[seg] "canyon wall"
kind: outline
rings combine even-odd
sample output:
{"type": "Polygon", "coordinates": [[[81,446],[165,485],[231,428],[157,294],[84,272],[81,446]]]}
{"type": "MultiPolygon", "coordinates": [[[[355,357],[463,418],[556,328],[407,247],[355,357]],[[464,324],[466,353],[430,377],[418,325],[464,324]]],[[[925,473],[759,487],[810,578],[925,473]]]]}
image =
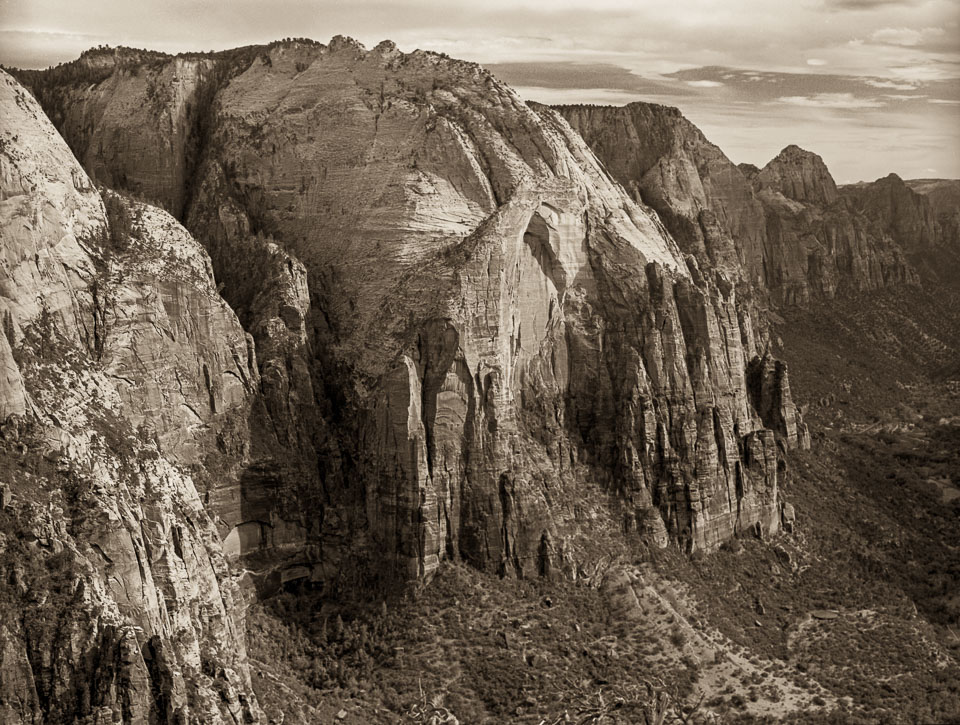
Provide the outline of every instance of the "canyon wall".
{"type": "Polygon", "coordinates": [[[613,176],[633,192],[635,199],[656,209],[686,251],[729,269],[739,264],[742,279],[754,289],[765,293],[773,304],[796,304],[819,298],[830,298],[844,291],[863,291],[893,284],[914,283],[918,279],[901,246],[871,213],[839,192],[820,156],[790,145],[762,169],[735,165],[676,109],[645,103],[632,103],[624,107],[564,106],[557,109],[589,144],[613,176]]]}
{"type": "Polygon", "coordinates": [[[505,576],[586,576],[612,540],[711,551],[740,532],[776,533],[783,509],[780,488],[788,448],[809,446],[809,434],[792,399],[786,366],[772,356],[764,308],[917,280],[916,264],[955,239],[949,187],[888,179],[839,189],[819,157],[791,145],[762,169],[735,165],[674,109],[639,103],[621,109],[530,105],[478,65],[383,43],[370,50],[341,36],[327,44],[296,41],[179,57],[131,49],[97,50],[49,71],[17,73],[34,95],[0,71],[0,310],[5,334],[0,337],[0,574],[11,586],[0,591],[0,718],[5,722],[255,722],[261,719],[244,651],[245,598],[305,586],[337,594],[430,577],[445,558],[505,576]]]}
{"type": "Polygon", "coordinates": [[[253,341],[257,384],[247,457],[235,475],[210,484],[209,503],[230,557],[242,557],[265,589],[304,579],[330,586],[374,568],[404,577],[427,577],[443,558],[463,558],[483,569],[521,576],[564,570],[572,577],[589,557],[599,514],[618,535],[641,535],[662,545],[671,539],[690,549],[711,549],[745,528],[778,529],[777,469],[786,446],[807,444],[806,430],[790,397],[786,371],[768,356],[762,327],[737,290],[738,260],[730,235],[709,243],[714,255],[683,254],[657,214],[634,202],[557,111],[529,105],[479,66],[420,51],[404,55],[387,41],[369,51],[348,38],[336,38],[328,45],[294,41],[206,57],[153,55],[133,65],[126,50],[80,59],[99,68],[91,86],[83,68],[26,78],[88,168],[109,169],[109,183],[148,193],[173,209],[210,253],[219,287],[253,341]],[[184,162],[165,167],[138,154],[106,149],[107,139],[133,137],[143,128],[142,144],[183,150],[184,162]],[[197,119],[194,125],[165,123],[173,110],[147,104],[149,89],[160,98],[184,98],[197,119]],[[133,125],[115,110],[130,106],[156,116],[133,125]]]}
{"type": "Polygon", "coordinates": [[[924,179],[904,181],[911,190],[925,198],[936,221],[940,227],[938,241],[942,244],[960,248],[960,180],[924,179]]]}
{"type": "Polygon", "coordinates": [[[241,591],[223,556],[220,537],[188,470],[200,461],[228,418],[244,419],[256,374],[245,335],[232,311],[216,293],[208,255],[167,212],[99,193],[31,95],[7,74],[0,71],[0,310],[4,331],[0,345],[4,373],[0,393],[2,483],[0,493],[0,717],[4,723],[91,722],[248,722],[259,716],[246,661],[241,591]]]}

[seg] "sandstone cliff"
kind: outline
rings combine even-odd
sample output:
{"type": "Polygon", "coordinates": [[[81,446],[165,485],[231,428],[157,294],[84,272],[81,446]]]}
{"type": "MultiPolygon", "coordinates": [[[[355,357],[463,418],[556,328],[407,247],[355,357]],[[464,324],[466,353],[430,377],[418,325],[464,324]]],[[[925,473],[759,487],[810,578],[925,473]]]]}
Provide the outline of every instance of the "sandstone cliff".
{"type": "Polygon", "coordinates": [[[917,179],[904,182],[909,188],[925,197],[936,220],[940,226],[940,240],[945,244],[960,247],[960,180],[930,179],[917,179]]]}
{"type": "MultiPolygon", "coordinates": [[[[195,163],[196,135],[206,100],[202,93],[212,82],[215,66],[212,61],[179,59],[167,64],[148,52],[124,49],[116,51],[90,50],[77,61],[50,71],[58,81],[84,93],[87,103],[75,107],[72,94],[44,93],[44,86],[35,86],[34,91],[50,118],[58,128],[91,177],[112,188],[120,188],[160,204],[178,216],[182,213],[188,188],[187,181],[195,163]]],[[[28,84],[39,76],[37,72],[26,72],[21,79],[28,84]]]]}
{"type": "Polygon", "coordinates": [[[843,190],[844,196],[851,200],[856,209],[877,221],[880,227],[907,250],[913,252],[934,245],[940,236],[936,219],[926,198],[908,187],[906,183],[894,173],[872,183],[847,186],[843,190]]]}
{"type": "Polygon", "coordinates": [[[655,208],[685,249],[701,259],[725,266],[733,277],[738,276],[759,291],[766,292],[774,304],[796,304],[815,298],[830,298],[845,290],[856,291],[915,281],[917,276],[905,259],[904,252],[883,226],[843,197],[819,156],[790,145],[762,169],[736,166],[676,109],[645,103],[633,103],[623,107],[564,106],[558,108],[621,183],[635,190],[636,199],[655,208]]]}
{"type": "Polygon", "coordinates": [[[645,103],[633,103],[623,107],[565,106],[557,109],[590,146],[613,176],[632,192],[636,201],[654,207],[685,251],[728,269],[744,264],[755,276],[759,271],[751,266],[763,255],[764,231],[764,211],[749,182],[732,162],[675,108],[645,103]]]}
{"type": "Polygon", "coordinates": [[[914,268],[926,284],[956,286],[960,279],[960,183],[947,180],[926,180],[905,182],[894,173],[873,182],[865,182],[841,187],[839,191],[849,207],[870,220],[874,228],[890,238],[904,251],[914,268]]]}
{"type": "MultiPolygon", "coordinates": [[[[686,259],[656,214],[634,202],[557,112],[528,106],[481,67],[425,52],[402,54],[388,41],[368,51],[349,39],[335,38],[328,46],[291,41],[210,58],[153,56],[135,70],[121,62],[91,87],[51,75],[30,80],[76,151],[90,168],[106,168],[117,185],[150,177],[154,195],[177,210],[175,199],[184,198],[183,220],[210,252],[222,291],[254,340],[259,382],[248,464],[238,478],[213,490],[210,501],[230,555],[238,555],[274,584],[305,577],[332,585],[364,572],[358,560],[406,577],[427,576],[444,557],[464,558],[482,568],[525,576],[564,570],[572,577],[588,558],[596,520],[664,544],[670,537],[692,548],[713,548],[741,528],[778,528],[777,464],[784,445],[804,444],[807,435],[790,397],[784,369],[763,357],[765,345],[735,287],[736,257],[731,235],[709,242],[713,257],[686,259]],[[198,160],[190,179],[131,154],[101,151],[110,137],[180,133],[163,122],[170,110],[144,104],[146,88],[179,83],[176,67],[215,65],[196,73],[204,102],[184,156],[198,160]],[[137,105],[156,115],[150,123],[131,124],[110,109],[137,105]],[[98,118],[91,133],[82,132],[84,118],[98,118]]],[[[700,233],[722,235],[722,227],[707,215],[700,233]]],[[[743,181],[744,200],[759,214],[750,186],[743,181]]],[[[743,175],[732,165],[717,174],[743,175]]]]}
{"type": "Polygon", "coordinates": [[[254,721],[259,714],[246,663],[241,595],[221,552],[220,537],[187,469],[198,464],[208,437],[216,437],[225,416],[245,414],[255,375],[244,333],[232,311],[216,293],[209,260],[195,240],[166,212],[99,193],[33,98],[8,75],[0,71],[0,229],[3,263],[0,273],[0,309],[4,330],[0,347],[4,372],[0,392],[2,489],[0,499],[0,718],[4,723],[213,722],[254,721]]]}

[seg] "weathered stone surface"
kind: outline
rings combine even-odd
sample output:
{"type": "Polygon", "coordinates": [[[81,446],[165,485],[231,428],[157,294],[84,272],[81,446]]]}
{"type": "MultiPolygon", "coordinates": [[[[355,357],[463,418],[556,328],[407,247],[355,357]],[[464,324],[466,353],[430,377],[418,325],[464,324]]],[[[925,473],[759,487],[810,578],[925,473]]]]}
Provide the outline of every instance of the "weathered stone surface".
{"type": "Polygon", "coordinates": [[[563,106],[558,108],[622,184],[635,190],[637,199],[655,208],[685,250],[696,255],[701,263],[720,266],[734,279],[742,280],[777,304],[798,304],[816,298],[830,298],[846,290],[863,290],[917,281],[916,274],[904,257],[905,246],[869,213],[841,195],[820,157],[795,146],[789,146],[762,169],[734,164],[675,109],[635,102],[624,107],[563,106]]]}
{"type": "Polygon", "coordinates": [[[960,182],[947,180],[922,180],[906,182],[893,173],[873,182],[844,186],[839,191],[850,207],[871,220],[874,226],[895,241],[898,246],[906,252],[912,264],[925,280],[949,283],[960,274],[960,182]]]}
{"type": "MultiPolygon", "coordinates": [[[[460,558],[503,576],[588,577],[600,536],[641,536],[657,545],[711,550],[741,531],[764,536],[794,522],[778,491],[786,447],[810,445],[782,364],[772,358],[757,300],[782,304],[913,279],[902,253],[931,215],[898,222],[901,189],[892,183],[889,199],[839,192],[819,158],[791,146],[762,170],[734,165],[675,110],[635,103],[622,110],[531,107],[480,67],[430,53],[402,54],[388,41],[369,51],[347,37],[329,43],[285,42],[205,57],[123,51],[89,53],[77,64],[26,77],[87,168],[112,186],[159,200],[174,215],[97,190],[28,96],[4,74],[0,270],[0,407],[3,454],[28,462],[0,489],[0,568],[11,589],[0,601],[0,715],[6,721],[242,722],[259,718],[244,654],[241,597],[232,564],[263,593],[296,586],[360,587],[373,575],[427,579],[443,560],[460,558]],[[8,613],[37,612],[27,622],[8,613]]],[[[610,594],[629,604],[630,578],[609,580],[610,594]]]]}
{"type": "Polygon", "coordinates": [[[135,428],[145,424],[162,453],[191,464],[198,459],[197,441],[216,415],[244,407],[256,382],[256,370],[251,368],[246,337],[230,307],[216,293],[210,261],[191,235],[165,211],[143,204],[127,202],[134,220],[128,247],[110,256],[106,272],[96,277],[95,301],[102,309],[97,352],[106,374],[111,377],[124,405],[125,416],[135,428]]]}
{"type": "Polygon", "coordinates": [[[754,407],[758,412],[765,426],[775,431],[792,446],[806,449],[810,448],[810,436],[799,412],[792,400],[785,364],[766,355],[762,358],[756,357],[749,364],[747,374],[747,385],[754,407]]]}
{"type": "MultiPolygon", "coordinates": [[[[655,541],[679,540],[691,548],[713,548],[738,530],[758,524],[770,531],[779,526],[776,441],[761,421],[746,387],[747,361],[763,352],[751,308],[738,302],[739,257],[727,224],[760,229],[764,214],[751,186],[717,149],[710,191],[688,190],[701,178],[684,164],[663,167],[658,178],[673,180],[663,196],[679,220],[695,215],[689,237],[677,236],[700,259],[686,258],[656,216],[630,198],[562,117],[550,108],[530,107],[480,67],[421,52],[403,54],[387,42],[370,51],[342,37],[327,45],[285,42],[220,61],[213,76],[229,78],[210,91],[204,130],[188,155],[198,159],[184,220],[209,249],[222,291],[253,338],[263,414],[237,494],[226,486],[210,492],[228,549],[277,579],[304,574],[327,581],[364,572],[348,562],[372,558],[401,576],[428,576],[443,557],[462,557],[503,574],[534,575],[554,561],[576,562],[585,533],[572,511],[595,484],[608,492],[613,519],[626,513],[655,541]]],[[[65,117],[60,126],[81,155],[98,155],[102,138],[135,133],[135,127],[100,111],[141,97],[140,83],[125,86],[132,69],[119,66],[90,91],[48,78],[41,98],[65,117]],[[91,137],[73,131],[86,113],[104,119],[91,137]]],[[[110,156],[116,182],[153,173],[136,154],[110,156]]],[[[157,182],[163,199],[174,199],[183,180],[173,170],[157,182]]],[[[150,78],[174,78],[161,67],[174,60],[153,55],[150,78]]],[[[781,426],[789,444],[797,439],[796,427],[781,426]]]]}
{"type": "Polygon", "coordinates": [[[761,188],[771,188],[785,197],[798,202],[822,206],[829,206],[838,200],[839,196],[836,185],[821,157],[816,154],[802,149],[793,144],[785,148],[756,175],[754,182],[761,188]]]}
{"type": "Polygon", "coordinates": [[[757,264],[763,253],[765,219],[764,211],[749,182],[732,162],[675,108],[645,103],[632,103],[624,107],[562,106],[557,109],[583,137],[614,177],[633,192],[637,201],[654,207],[685,252],[696,254],[700,261],[724,268],[729,274],[742,265],[757,282],[763,266],[757,264]]]}
{"type": "Polygon", "coordinates": [[[925,198],[936,221],[939,225],[939,243],[951,247],[956,250],[960,249],[960,180],[923,179],[905,181],[908,187],[925,198]]]}
{"type": "Polygon", "coordinates": [[[214,64],[211,60],[178,58],[169,62],[155,63],[151,53],[124,48],[89,50],[68,67],[63,80],[71,90],[67,93],[45,94],[42,86],[33,88],[39,100],[92,178],[112,188],[123,188],[138,196],[160,204],[178,216],[182,213],[188,192],[187,180],[196,162],[194,154],[203,111],[208,100],[204,94],[212,79],[214,64]]]}
{"type": "Polygon", "coordinates": [[[1,335],[0,340],[0,419],[5,420],[12,415],[23,415],[26,410],[26,393],[21,375],[6,335],[1,335]]]}
{"type": "Polygon", "coordinates": [[[8,343],[15,347],[22,339],[21,321],[45,317],[56,321],[71,341],[86,343],[92,339],[91,299],[87,286],[94,273],[93,260],[83,247],[82,240],[89,238],[103,225],[103,207],[98,194],[62,139],[29,93],[4,73],[0,78],[3,105],[0,109],[0,130],[3,140],[0,173],[3,193],[0,197],[0,212],[4,221],[2,253],[3,278],[0,282],[0,313],[8,343]]]}
{"type": "Polygon", "coordinates": [[[215,290],[209,262],[201,247],[166,212],[118,200],[132,222],[128,233],[106,217],[101,197],[32,97],[6,74],[0,71],[0,234],[4,263],[0,271],[0,308],[4,314],[3,455],[11,493],[0,513],[0,575],[5,583],[0,602],[0,715],[4,723],[75,722],[253,722],[259,715],[247,672],[240,594],[225,564],[217,531],[182,464],[199,461],[202,439],[216,431],[225,417],[245,415],[250,387],[245,336],[236,318],[215,290]]]}
{"type": "Polygon", "coordinates": [[[861,184],[844,187],[843,194],[850,199],[858,210],[877,221],[880,227],[908,251],[915,251],[934,244],[939,236],[936,220],[928,200],[922,195],[912,190],[897,174],[892,174],[869,184],[861,184]]]}

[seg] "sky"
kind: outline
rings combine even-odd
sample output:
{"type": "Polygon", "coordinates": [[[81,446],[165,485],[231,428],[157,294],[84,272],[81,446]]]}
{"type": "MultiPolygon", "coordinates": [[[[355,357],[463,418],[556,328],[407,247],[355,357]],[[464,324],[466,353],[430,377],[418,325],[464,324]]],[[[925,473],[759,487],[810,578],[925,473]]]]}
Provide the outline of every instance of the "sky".
{"type": "Polygon", "coordinates": [[[0,0],[0,64],[36,69],[76,58],[84,49],[101,44],[143,47],[170,52],[229,48],[292,36],[327,41],[336,34],[350,35],[370,47],[389,37],[404,51],[423,48],[482,63],[528,99],[548,103],[591,103],[619,105],[642,100],[676,106],[734,161],[762,165],[791,143],[821,154],[839,184],[874,179],[894,172],[905,178],[937,177],[960,178],[960,0],[443,0],[257,0],[0,0]]]}

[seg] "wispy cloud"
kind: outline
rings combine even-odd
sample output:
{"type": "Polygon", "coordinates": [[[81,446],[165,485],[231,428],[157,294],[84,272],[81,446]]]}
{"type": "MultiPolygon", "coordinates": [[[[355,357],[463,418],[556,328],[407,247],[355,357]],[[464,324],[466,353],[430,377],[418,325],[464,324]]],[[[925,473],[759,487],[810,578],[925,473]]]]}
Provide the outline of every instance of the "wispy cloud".
{"type": "Polygon", "coordinates": [[[873,79],[868,78],[863,80],[864,83],[874,88],[897,90],[912,90],[918,87],[919,84],[911,82],[901,82],[885,80],[873,79]]]}
{"type": "Polygon", "coordinates": [[[369,47],[388,37],[406,51],[424,47],[483,64],[534,100],[557,99],[617,103],[646,100],[677,105],[735,157],[758,162],[791,142],[807,146],[830,159],[838,178],[860,177],[891,170],[908,176],[932,165],[960,177],[960,108],[960,51],[960,3],[956,0],[803,0],[791,4],[766,0],[689,0],[680,4],[631,0],[391,0],[202,0],[0,0],[0,63],[39,68],[75,58],[86,47],[106,42],[168,51],[222,49],[290,36],[308,36],[324,42],[337,33],[353,36],[369,47]]]}
{"type": "Polygon", "coordinates": [[[886,27],[873,32],[870,37],[873,42],[883,44],[912,47],[920,45],[926,41],[944,35],[945,31],[941,28],[928,27],[919,29],[915,28],[903,27],[894,28],[886,27]]]}
{"type": "Polygon", "coordinates": [[[911,6],[916,4],[917,0],[826,0],[825,5],[827,8],[837,10],[853,10],[866,11],[895,6],[911,6]]]}
{"type": "Polygon", "coordinates": [[[883,106],[883,102],[876,99],[856,98],[852,93],[819,93],[811,96],[787,96],[778,98],[778,102],[790,105],[835,109],[853,109],[876,108],[883,106]]]}
{"type": "Polygon", "coordinates": [[[909,64],[892,66],[888,69],[891,75],[906,82],[923,82],[943,80],[957,80],[957,68],[949,64],[933,62],[918,62],[909,64]]]}

